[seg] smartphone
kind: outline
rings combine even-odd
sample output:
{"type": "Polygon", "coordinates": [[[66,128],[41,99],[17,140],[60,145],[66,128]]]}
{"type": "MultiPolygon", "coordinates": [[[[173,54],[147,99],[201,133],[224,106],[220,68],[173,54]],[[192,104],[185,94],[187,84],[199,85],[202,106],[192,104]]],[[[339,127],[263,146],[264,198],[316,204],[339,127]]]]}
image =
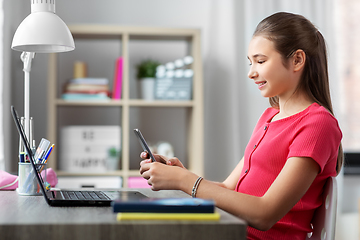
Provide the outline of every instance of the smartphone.
{"type": "Polygon", "coordinates": [[[155,158],[152,153],[147,143],[144,138],[139,129],[134,129],[134,132],[138,139],[143,150],[144,151],[148,153],[153,163],[154,162],[156,161],[155,158]]]}

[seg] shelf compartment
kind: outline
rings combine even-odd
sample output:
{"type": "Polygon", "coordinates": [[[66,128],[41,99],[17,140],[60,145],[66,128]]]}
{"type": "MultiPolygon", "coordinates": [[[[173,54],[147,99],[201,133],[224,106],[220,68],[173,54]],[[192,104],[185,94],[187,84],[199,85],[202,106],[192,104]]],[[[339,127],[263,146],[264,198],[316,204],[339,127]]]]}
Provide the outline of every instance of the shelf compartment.
{"type": "Polygon", "coordinates": [[[194,106],[194,102],[192,101],[174,101],[156,100],[152,101],[136,100],[128,100],[129,106],[134,107],[138,106],[139,107],[192,107],[194,106]]]}
{"type": "Polygon", "coordinates": [[[144,107],[138,107],[130,108],[129,142],[130,149],[129,166],[129,170],[134,170],[139,168],[141,159],[139,154],[143,151],[138,140],[132,130],[136,128],[140,129],[143,135],[150,147],[156,145],[160,142],[167,142],[172,145],[175,157],[179,158],[186,167],[188,166],[189,152],[187,148],[187,139],[189,138],[188,131],[178,131],[178,129],[189,129],[190,120],[190,112],[188,108],[158,107],[144,107]],[[150,117],[152,121],[148,121],[150,117]]]}
{"type": "Polygon", "coordinates": [[[58,176],[125,176],[123,175],[132,176],[140,176],[139,170],[135,170],[125,171],[122,170],[105,172],[101,173],[88,173],[76,172],[72,172],[60,171],[61,170],[57,171],[57,173],[58,176]]]}
{"type": "Polygon", "coordinates": [[[122,100],[118,100],[100,101],[69,101],[61,99],[57,99],[56,101],[56,105],[61,106],[123,106],[124,102],[122,100]]]}
{"type": "Polygon", "coordinates": [[[121,176],[123,180],[123,186],[127,187],[128,176],[139,176],[139,165],[141,148],[133,133],[133,128],[140,128],[148,141],[157,140],[166,140],[178,137],[180,144],[170,142],[180,151],[174,154],[192,171],[199,175],[204,176],[203,135],[203,81],[201,47],[201,33],[199,29],[184,29],[153,27],[142,27],[111,25],[81,25],[68,26],[75,39],[76,50],[65,54],[49,54],[48,115],[48,139],[56,144],[59,140],[59,131],[62,126],[91,124],[106,125],[121,125],[121,138],[122,150],[121,163],[118,171],[95,173],[71,173],[62,171],[57,168],[57,147],[52,155],[53,159],[49,164],[60,176],[121,176]],[[167,101],[163,100],[147,101],[139,99],[135,71],[135,65],[145,58],[161,56],[157,60],[164,63],[178,59],[188,55],[194,57],[194,62],[190,67],[194,70],[193,85],[193,98],[189,101],[167,101]],[[73,78],[73,61],[83,61],[88,63],[88,77],[104,77],[109,79],[111,88],[114,74],[115,60],[122,55],[124,59],[122,99],[118,100],[100,101],[93,102],[67,101],[60,99],[63,85],[67,80],[73,78]],[[173,123],[171,129],[163,121],[175,121],[174,117],[181,119],[179,123],[173,123]],[[95,110],[85,114],[85,122],[79,114],[83,111],[95,110]],[[102,114],[104,122],[97,121],[102,114]],[[150,117],[156,121],[145,121],[150,117]],[[101,114],[103,107],[107,113],[101,114]],[[137,116],[133,113],[140,112],[137,116]],[[111,117],[113,113],[117,117],[111,117]],[[176,130],[176,135],[172,132],[176,130]]]}
{"type": "Polygon", "coordinates": [[[121,100],[97,101],[69,101],[61,99],[57,99],[56,101],[56,105],[61,106],[122,106],[127,105],[131,107],[147,107],[145,106],[154,107],[193,107],[194,105],[194,101],[168,101],[162,100],[146,101],[139,99],[127,100],[129,101],[121,100]]]}

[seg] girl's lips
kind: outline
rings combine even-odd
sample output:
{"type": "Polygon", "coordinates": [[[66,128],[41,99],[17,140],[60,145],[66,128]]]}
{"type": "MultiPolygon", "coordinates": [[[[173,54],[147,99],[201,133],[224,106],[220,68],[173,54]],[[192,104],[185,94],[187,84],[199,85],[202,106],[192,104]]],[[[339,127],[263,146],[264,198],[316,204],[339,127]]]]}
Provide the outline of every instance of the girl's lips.
{"type": "Polygon", "coordinates": [[[258,86],[259,90],[260,89],[268,82],[264,81],[260,81],[262,82],[258,81],[260,82],[255,82],[258,86]]]}

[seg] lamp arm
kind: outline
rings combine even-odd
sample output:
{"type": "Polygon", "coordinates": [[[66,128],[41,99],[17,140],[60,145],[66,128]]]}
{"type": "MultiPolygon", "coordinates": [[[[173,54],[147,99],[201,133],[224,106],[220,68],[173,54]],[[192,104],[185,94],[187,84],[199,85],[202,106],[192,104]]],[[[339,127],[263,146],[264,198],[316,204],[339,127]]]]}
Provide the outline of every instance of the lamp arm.
{"type": "Polygon", "coordinates": [[[24,69],[23,67],[24,75],[24,123],[25,127],[24,125],[25,134],[29,141],[30,141],[30,106],[30,82],[29,84],[30,78],[31,64],[35,54],[34,52],[23,52],[20,57],[24,64],[24,69]]]}
{"type": "Polygon", "coordinates": [[[24,66],[23,71],[26,72],[30,72],[31,70],[32,59],[34,58],[35,54],[34,52],[22,52],[21,56],[20,57],[24,64],[24,66]]]}

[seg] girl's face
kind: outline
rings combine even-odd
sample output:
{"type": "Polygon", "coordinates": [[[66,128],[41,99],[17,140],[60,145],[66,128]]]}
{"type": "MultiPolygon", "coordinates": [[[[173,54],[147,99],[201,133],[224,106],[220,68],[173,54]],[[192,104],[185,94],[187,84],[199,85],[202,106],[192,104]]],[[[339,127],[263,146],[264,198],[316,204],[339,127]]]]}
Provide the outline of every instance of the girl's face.
{"type": "Polygon", "coordinates": [[[251,41],[249,46],[248,53],[248,57],[251,66],[248,75],[249,78],[253,80],[260,90],[263,97],[268,97],[268,98],[276,96],[287,99],[293,94],[296,88],[298,81],[295,80],[294,76],[294,72],[289,61],[288,67],[284,67],[282,56],[276,51],[274,47],[273,42],[261,36],[255,36],[251,41]]]}

